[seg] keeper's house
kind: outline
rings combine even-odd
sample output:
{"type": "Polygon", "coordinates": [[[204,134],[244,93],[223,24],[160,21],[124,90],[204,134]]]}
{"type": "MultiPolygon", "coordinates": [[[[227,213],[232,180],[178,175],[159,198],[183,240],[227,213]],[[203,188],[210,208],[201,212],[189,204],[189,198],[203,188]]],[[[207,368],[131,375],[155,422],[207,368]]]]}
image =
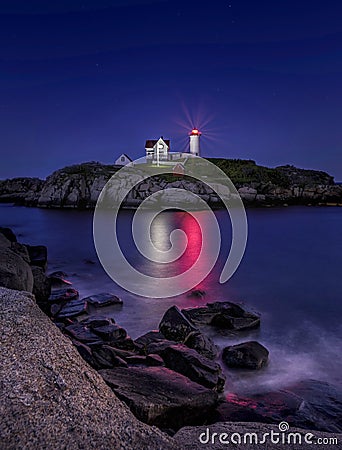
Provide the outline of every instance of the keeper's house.
{"type": "Polygon", "coordinates": [[[169,161],[170,144],[170,140],[164,140],[162,135],[158,140],[147,140],[145,146],[146,154],[146,158],[147,162],[154,162],[158,163],[164,161],[169,161]]]}

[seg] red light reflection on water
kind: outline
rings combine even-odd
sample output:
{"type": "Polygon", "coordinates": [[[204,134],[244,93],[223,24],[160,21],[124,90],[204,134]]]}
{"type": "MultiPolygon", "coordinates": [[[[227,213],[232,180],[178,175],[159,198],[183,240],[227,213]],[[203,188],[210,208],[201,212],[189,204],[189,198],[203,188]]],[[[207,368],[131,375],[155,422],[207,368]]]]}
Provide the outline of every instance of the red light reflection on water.
{"type": "Polygon", "coordinates": [[[255,401],[251,399],[238,397],[236,394],[232,393],[228,393],[227,395],[226,393],[226,401],[229,403],[243,407],[247,407],[250,408],[255,409],[258,407],[258,403],[255,401]]]}

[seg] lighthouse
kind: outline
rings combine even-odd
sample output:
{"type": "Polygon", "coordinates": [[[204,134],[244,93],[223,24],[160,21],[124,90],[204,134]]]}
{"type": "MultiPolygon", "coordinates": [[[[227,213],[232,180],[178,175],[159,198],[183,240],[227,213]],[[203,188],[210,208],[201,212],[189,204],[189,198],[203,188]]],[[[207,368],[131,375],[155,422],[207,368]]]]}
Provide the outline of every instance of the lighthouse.
{"type": "Polygon", "coordinates": [[[200,156],[200,140],[201,132],[196,128],[194,128],[189,135],[190,137],[190,153],[195,156],[200,156]]]}

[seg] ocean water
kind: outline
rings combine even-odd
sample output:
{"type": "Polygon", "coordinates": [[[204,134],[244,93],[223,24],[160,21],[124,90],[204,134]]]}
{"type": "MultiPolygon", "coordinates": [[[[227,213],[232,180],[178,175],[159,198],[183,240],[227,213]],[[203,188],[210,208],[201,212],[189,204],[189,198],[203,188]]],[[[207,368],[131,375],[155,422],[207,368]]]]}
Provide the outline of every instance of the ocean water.
{"type": "Polygon", "coordinates": [[[247,210],[249,232],[246,252],[238,270],[228,282],[220,285],[219,277],[229,250],[232,229],[225,211],[215,212],[221,229],[222,245],[220,255],[212,273],[196,287],[206,291],[206,297],[202,299],[189,298],[186,294],[171,298],[159,299],[152,297],[159,277],[175,275],[189,268],[196,260],[201,240],[193,220],[182,212],[164,212],[155,220],[151,229],[151,236],[154,244],[164,250],[170,247],[169,238],[171,231],[177,228],[182,229],[191,237],[190,244],[182,257],[173,266],[151,262],[141,257],[135,247],[131,235],[132,211],[124,211],[120,216],[118,226],[119,241],[126,258],[139,270],[157,278],[151,284],[151,298],[136,296],[122,289],[106,274],[98,260],[94,246],[92,234],[92,212],[36,209],[2,204],[0,208],[0,225],[11,227],[22,242],[34,245],[42,244],[48,247],[49,271],[62,270],[68,273],[69,277],[82,296],[108,291],[118,294],[125,303],[121,309],[108,307],[99,312],[113,317],[134,338],[152,329],[156,329],[163,314],[169,306],[192,307],[212,301],[234,301],[242,303],[246,307],[261,314],[261,329],[232,337],[216,335],[212,336],[220,347],[254,339],[266,346],[270,352],[270,361],[268,366],[260,372],[226,371],[227,379],[226,390],[240,394],[250,394],[266,390],[282,388],[297,381],[312,378],[341,385],[342,361],[340,357],[342,345],[342,288],[342,208],[296,207],[247,210]]]}

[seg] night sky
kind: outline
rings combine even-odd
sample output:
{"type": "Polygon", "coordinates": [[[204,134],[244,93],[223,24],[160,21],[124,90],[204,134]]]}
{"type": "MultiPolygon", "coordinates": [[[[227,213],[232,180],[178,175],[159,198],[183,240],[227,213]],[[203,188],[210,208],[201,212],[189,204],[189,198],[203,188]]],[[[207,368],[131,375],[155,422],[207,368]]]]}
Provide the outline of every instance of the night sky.
{"type": "Polygon", "coordinates": [[[94,160],[110,164],[123,152],[134,158],[143,156],[145,139],[157,139],[161,135],[171,140],[171,151],[185,150],[187,144],[187,134],[194,125],[202,130],[202,156],[253,159],[259,164],[271,166],[289,164],[327,171],[342,182],[342,2],[338,0],[260,0],[195,1],[189,0],[121,0],[57,0],[0,0],[0,135],[1,161],[0,178],[20,176],[46,176],[54,170],[70,164],[94,160]]]}

